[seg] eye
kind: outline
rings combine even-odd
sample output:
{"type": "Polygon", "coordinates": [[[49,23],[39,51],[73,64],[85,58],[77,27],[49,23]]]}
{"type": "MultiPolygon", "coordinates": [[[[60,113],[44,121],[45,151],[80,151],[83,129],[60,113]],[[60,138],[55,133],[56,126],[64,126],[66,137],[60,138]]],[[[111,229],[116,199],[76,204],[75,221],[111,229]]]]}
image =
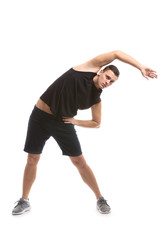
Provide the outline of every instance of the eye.
{"type": "Polygon", "coordinates": [[[111,76],[110,78],[107,74],[106,77],[109,81],[111,78],[111,76]]]}

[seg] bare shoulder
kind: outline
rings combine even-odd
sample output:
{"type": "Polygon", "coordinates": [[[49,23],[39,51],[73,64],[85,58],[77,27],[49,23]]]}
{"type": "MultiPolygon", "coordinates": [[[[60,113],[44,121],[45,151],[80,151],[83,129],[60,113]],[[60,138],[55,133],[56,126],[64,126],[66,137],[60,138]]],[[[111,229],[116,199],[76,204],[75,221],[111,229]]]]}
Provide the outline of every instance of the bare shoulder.
{"type": "Polygon", "coordinates": [[[89,64],[91,63],[88,62],[86,62],[84,63],[73,67],[74,70],[79,71],[89,72],[93,72],[97,73],[100,69],[99,67],[95,67],[89,64]]]}

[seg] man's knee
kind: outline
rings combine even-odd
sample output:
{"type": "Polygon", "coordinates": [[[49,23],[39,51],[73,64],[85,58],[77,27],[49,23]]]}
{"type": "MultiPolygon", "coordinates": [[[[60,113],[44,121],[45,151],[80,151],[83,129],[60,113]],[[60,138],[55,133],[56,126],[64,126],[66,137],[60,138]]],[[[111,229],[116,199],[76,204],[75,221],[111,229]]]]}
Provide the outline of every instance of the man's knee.
{"type": "Polygon", "coordinates": [[[31,153],[28,154],[27,163],[29,165],[37,165],[38,162],[40,158],[40,154],[29,154],[31,153]]]}
{"type": "Polygon", "coordinates": [[[83,155],[78,156],[74,157],[70,156],[70,158],[72,162],[77,168],[81,168],[85,167],[86,163],[85,159],[84,159],[83,155]]]}

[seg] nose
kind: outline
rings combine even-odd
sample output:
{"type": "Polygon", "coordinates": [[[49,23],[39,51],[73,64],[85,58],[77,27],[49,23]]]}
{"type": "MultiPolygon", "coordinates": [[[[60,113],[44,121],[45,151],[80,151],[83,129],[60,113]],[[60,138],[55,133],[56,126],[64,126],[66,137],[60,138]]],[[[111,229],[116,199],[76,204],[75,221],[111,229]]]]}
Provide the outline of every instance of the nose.
{"type": "Polygon", "coordinates": [[[111,81],[109,80],[106,81],[106,86],[109,85],[110,85],[111,81]]]}

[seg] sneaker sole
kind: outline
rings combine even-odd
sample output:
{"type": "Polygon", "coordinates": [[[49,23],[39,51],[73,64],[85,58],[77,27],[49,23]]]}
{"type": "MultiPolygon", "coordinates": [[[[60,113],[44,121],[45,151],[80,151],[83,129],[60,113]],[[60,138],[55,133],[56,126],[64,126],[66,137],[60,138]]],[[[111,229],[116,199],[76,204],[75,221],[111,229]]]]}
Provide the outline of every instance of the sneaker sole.
{"type": "Polygon", "coordinates": [[[12,215],[20,215],[31,210],[31,207],[27,208],[21,212],[15,213],[16,212],[12,212],[12,215]]]}
{"type": "Polygon", "coordinates": [[[102,212],[97,205],[97,210],[102,214],[107,214],[111,213],[111,208],[110,211],[106,212],[102,212]]]}

